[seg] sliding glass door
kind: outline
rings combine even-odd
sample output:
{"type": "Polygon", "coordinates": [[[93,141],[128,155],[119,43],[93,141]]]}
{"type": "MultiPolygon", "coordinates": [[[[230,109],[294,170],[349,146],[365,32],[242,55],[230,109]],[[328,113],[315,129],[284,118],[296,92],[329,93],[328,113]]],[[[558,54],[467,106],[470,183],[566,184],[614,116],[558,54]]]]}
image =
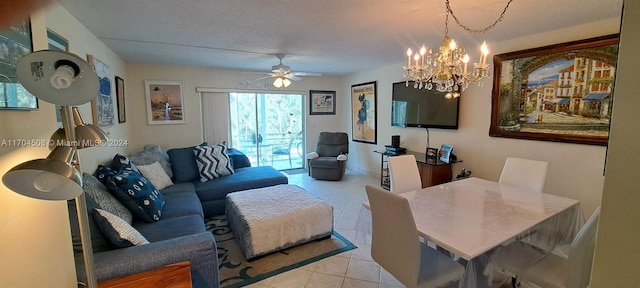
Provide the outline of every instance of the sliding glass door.
{"type": "Polygon", "coordinates": [[[229,97],[231,128],[231,146],[241,151],[249,156],[253,166],[272,166],[279,170],[302,168],[304,164],[303,160],[304,150],[303,95],[299,94],[246,93],[230,93],[229,97]]]}

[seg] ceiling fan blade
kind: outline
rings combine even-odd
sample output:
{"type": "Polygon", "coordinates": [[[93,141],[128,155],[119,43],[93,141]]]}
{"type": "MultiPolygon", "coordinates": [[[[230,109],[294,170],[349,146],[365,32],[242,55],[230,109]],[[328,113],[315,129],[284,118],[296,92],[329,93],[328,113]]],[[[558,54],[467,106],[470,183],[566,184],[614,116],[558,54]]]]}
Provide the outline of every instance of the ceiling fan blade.
{"type": "Polygon", "coordinates": [[[299,77],[298,77],[292,73],[287,73],[289,74],[284,75],[284,77],[294,81],[298,81],[302,79],[299,77]]]}
{"type": "Polygon", "coordinates": [[[295,74],[297,76],[322,76],[322,74],[321,73],[307,72],[292,72],[292,74],[295,74]]]}
{"type": "Polygon", "coordinates": [[[255,79],[252,81],[258,81],[274,77],[273,75],[268,75],[270,76],[266,76],[255,79]]]}

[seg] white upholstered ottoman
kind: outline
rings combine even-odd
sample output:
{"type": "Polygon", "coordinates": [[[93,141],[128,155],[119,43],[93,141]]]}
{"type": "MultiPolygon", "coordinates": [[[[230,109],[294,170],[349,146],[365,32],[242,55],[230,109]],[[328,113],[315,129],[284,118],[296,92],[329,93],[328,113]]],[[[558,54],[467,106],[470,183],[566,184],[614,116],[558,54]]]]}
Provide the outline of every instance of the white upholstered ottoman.
{"type": "Polygon", "coordinates": [[[226,210],[229,225],[246,259],[250,259],[297,245],[330,236],[333,230],[333,210],[332,206],[297,186],[287,184],[235,192],[227,195],[226,210]]]}

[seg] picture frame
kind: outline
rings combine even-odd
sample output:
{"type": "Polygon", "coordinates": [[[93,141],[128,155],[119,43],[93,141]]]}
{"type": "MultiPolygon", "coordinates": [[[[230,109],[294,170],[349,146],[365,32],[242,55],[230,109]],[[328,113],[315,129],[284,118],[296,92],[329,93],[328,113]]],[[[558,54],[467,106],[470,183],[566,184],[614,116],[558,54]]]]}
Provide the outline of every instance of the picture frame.
{"type": "Polygon", "coordinates": [[[117,111],[118,119],[118,123],[125,123],[126,121],[126,113],[125,96],[124,81],[121,77],[117,76],[115,76],[116,93],[117,111]]]}
{"type": "Polygon", "coordinates": [[[375,81],[351,85],[352,127],[352,141],[373,144],[377,144],[377,82],[375,81]]]}
{"type": "Polygon", "coordinates": [[[179,81],[167,81],[145,80],[145,88],[148,125],[175,124],[185,124],[186,122],[184,111],[184,105],[183,82],[179,81]]]}
{"type": "Polygon", "coordinates": [[[0,31],[0,109],[21,110],[39,110],[38,99],[24,88],[19,82],[17,75],[17,64],[22,57],[33,52],[33,43],[30,18],[13,24],[6,29],[0,31]]]}
{"type": "Polygon", "coordinates": [[[51,29],[47,27],[47,34],[48,48],[49,50],[60,51],[69,51],[69,42],[66,38],[55,32],[51,29]]]}
{"type": "Polygon", "coordinates": [[[453,151],[453,146],[449,145],[443,144],[440,149],[439,155],[439,160],[446,163],[449,163],[451,159],[452,149],[453,151]]]}
{"type": "Polygon", "coordinates": [[[93,121],[93,124],[99,127],[112,126],[115,124],[114,120],[115,114],[114,116],[113,102],[111,90],[111,83],[110,79],[111,75],[110,68],[103,62],[92,55],[88,54],[87,57],[87,62],[94,68],[99,80],[99,91],[97,96],[91,101],[93,121]]]}
{"type": "Polygon", "coordinates": [[[437,159],[438,157],[438,151],[440,151],[436,148],[433,148],[427,147],[426,152],[426,157],[429,159],[437,159]]]}
{"type": "Polygon", "coordinates": [[[492,95],[492,108],[489,135],[493,137],[500,137],[606,146],[608,141],[618,46],[618,34],[603,36],[502,54],[494,55],[494,79],[492,95]]]}
{"type": "Polygon", "coordinates": [[[336,91],[328,91],[314,90],[310,90],[309,95],[309,99],[310,115],[336,115],[336,91]]]}
{"type": "MultiPolygon", "coordinates": [[[[48,48],[49,50],[58,51],[62,51],[69,52],[69,41],[65,38],[59,34],[55,32],[49,28],[47,28],[47,32],[48,48]]],[[[61,106],[56,104],[55,106],[56,120],[57,122],[62,123],[60,110],[61,106]]]]}

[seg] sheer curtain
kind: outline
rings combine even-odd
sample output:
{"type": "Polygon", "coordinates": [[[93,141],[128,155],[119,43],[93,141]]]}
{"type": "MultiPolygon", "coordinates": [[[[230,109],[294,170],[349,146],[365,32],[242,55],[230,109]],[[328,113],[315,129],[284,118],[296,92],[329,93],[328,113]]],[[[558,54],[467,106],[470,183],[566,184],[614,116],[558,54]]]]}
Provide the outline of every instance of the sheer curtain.
{"type": "Polygon", "coordinates": [[[230,119],[229,108],[229,94],[224,92],[201,92],[202,106],[203,134],[204,140],[210,144],[217,144],[225,141],[228,147],[232,146],[231,139],[230,119]]]}

